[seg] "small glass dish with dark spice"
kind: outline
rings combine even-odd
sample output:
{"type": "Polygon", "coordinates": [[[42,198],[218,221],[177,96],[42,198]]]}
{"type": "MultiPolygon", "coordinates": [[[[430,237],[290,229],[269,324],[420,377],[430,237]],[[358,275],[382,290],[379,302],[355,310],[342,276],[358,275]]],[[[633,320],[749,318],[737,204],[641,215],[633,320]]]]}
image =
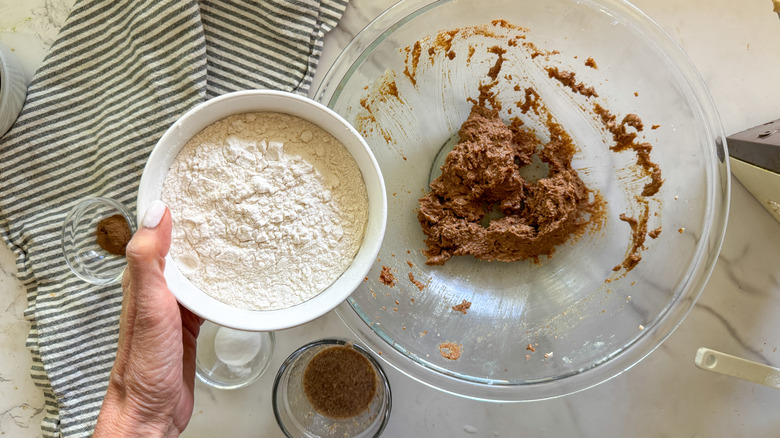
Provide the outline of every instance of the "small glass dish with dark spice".
{"type": "Polygon", "coordinates": [[[391,409],[391,391],[387,377],[379,364],[365,348],[346,339],[322,339],[303,346],[289,356],[279,369],[274,383],[272,400],[275,417],[282,431],[289,437],[379,437],[389,420],[391,409]]]}
{"type": "Polygon", "coordinates": [[[129,211],[120,203],[110,198],[98,197],[90,197],[79,201],[70,211],[63,222],[61,246],[66,263],[75,275],[88,283],[103,285],[116,283],[120,281],[126,265],[125,248],[137,228],[129,211]]]}

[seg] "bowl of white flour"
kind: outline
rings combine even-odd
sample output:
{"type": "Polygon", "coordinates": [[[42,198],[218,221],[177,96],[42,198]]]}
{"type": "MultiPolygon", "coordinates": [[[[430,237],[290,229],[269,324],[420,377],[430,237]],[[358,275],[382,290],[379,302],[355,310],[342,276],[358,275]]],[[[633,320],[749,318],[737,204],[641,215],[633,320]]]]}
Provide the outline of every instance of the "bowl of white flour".
{"type": "Polygon", "coordinates": [[[364,279],[375,260],[383,238],[388,207],[383,178],[373,154],[359,133],[339,115],[315,101],[289,93],[264,90],[248,90],[225,95],[206,101],[186,113],[167,130],[153,150],[143,172],[138,195],[138,220],[154,200],[161,199],[169,206],[173,219],[172,245],[164,268],[168,286],[181,304],[198,315],[217,324],[242,330],[273,331],[300,325],[327,313],[348,297],[364,279]]]}

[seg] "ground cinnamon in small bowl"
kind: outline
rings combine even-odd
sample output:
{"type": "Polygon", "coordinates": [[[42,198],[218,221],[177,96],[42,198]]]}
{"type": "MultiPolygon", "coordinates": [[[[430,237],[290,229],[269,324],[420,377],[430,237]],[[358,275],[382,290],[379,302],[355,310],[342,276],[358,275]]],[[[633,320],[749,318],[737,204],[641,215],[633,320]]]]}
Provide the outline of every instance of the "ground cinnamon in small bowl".
{"type": "Polygon", "coordinates": [[[324,416],[336,419],[346,419],[355,417],[368,409],[377,391],[377,377],[372,365],[367,358],[349,346],[338,345],[324,349],[316,354],[307,365],[303,377],[303,389],[308,400],[316,411],[324,416]]]}
{"type": "Polygon", "coordinates": [[[132,236],[132,231],[125,217],[119,214],[116,214],[109,217],[102,219],[98,224],[95,231],[97,244],[103,249],[111,254],[124,256],[126,252],[126,247],[132,236]]]}

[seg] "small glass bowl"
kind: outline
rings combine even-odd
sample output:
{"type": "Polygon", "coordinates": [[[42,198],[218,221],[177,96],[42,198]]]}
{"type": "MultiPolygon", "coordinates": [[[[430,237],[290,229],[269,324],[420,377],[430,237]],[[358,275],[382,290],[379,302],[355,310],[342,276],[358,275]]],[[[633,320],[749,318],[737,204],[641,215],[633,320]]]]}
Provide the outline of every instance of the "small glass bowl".
{"type": "Polygon", "coordinates": [[[112,254],[100,247],[97,242],[96,233],[97,226],[100,221],[114,215],[122,215],[127,222],[133,234],[137,229],[133,218],[127,209],[120,203],[112,199],[101,197],[86,198],[75,205],[66,216],[62,229],[62,235],[61,244],[66,263],[74,274],[81,279],[92,284],[105,285],[119,282],[126,266],[125,256],[112,254]]]}
{"type": "Polygon", "coordinates": [[[367,350],[354,342],[344,339],[322,339],[303,346],[289,356],[281,366],[274,381],[272,398],[274,414],[281,429],[287,437],[359,437],[364,438],[379,437],[386,426],[390,416],[392,403],[390,386],[386,375],[380,365],[367,350]],[[368,409],[358,416],[346,419],[335,419],[324,416],[316,412],[304,393],[303,386],[303,378],[304,372],[311,359],[319,352],[331,347],[340,345],[350,347],[366,358],[373,367],[377,381],[377,389],[368,409]]]}
{"type": "Polygon", "coordinates": [[[275,337],[273,332],[258,332],[242,331],[220,326],[208,321],[203,321],[197,341],[196,374],[200,380],[210,386],[220,389],[230,390],[247,386],[255,382],[263,375],[271,361],[275,344],[275,337]]]}

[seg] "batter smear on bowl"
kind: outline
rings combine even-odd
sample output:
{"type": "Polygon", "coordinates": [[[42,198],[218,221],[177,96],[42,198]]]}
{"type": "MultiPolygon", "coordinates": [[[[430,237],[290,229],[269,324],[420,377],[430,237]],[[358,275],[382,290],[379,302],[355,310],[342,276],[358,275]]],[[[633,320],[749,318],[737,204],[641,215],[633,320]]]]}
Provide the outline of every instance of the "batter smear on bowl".
{"type": "MultiPolygon", "coordinates": [[[[439,93],[430,90],[442,84],[446,88],[461,69],[480,69],[480,76],[464,97],[459,90],[448,90],[442,103],[459,115],[450,119],[447,114],[435,122],[446,124],[448,133],[461,122],[456,145],[444,161],[440,174],[418,200],[415,214],[425,237],[426,265],[443,265],[454,256],[469,255],[484,261],[539,261],[541,256],[552,256],[558,245],[569,244],[589,230],[600,231],[610,216],[629,229],[625,254],[608,274],[608,280],[625,275],[635,268],[648,248],[647,237],[656,239],[660,232],[660,192],[663,181],[660,166],[651,159],[652,145],[645,140],[643,123],[637,114],[611,113],[607,106],[610,96],[601,94],[594,85],[580,79],[577,70],[560,51],[539,48],[529,38],[529,29],[496,19],[488,24],[451,29],[423,38],[401,49],[403,76],[389,68],[367,89],[355,116],[357,129],[368,139],[403,154],[407,134],[402,123],[415,123],[402,117],[416,99],[440,99],[439,93]],[[603,146],[584,135],[580,124],[567,125],[546,104],[554,85],[556,96],[564,95],[586,116],[612,154],[635,153],[636,160],[621,159],[607,197],[613,203],[609,209],[594,174],[601,164],[585,165],[603,146]],[[623,190],[626,206],[616,195],[615,190],[623,190]],[[631,183],[641,178],[642,186],[631,183]],[[472,105],[460,105],[464,99],[472,105]],[[447,100],[455,96],[458,103],[447,100]],[[419,61],[425,53],[428,60],[419,61]]],[[[592,70],[600,70],[593,57],[575,63],[592,70]]]]}

